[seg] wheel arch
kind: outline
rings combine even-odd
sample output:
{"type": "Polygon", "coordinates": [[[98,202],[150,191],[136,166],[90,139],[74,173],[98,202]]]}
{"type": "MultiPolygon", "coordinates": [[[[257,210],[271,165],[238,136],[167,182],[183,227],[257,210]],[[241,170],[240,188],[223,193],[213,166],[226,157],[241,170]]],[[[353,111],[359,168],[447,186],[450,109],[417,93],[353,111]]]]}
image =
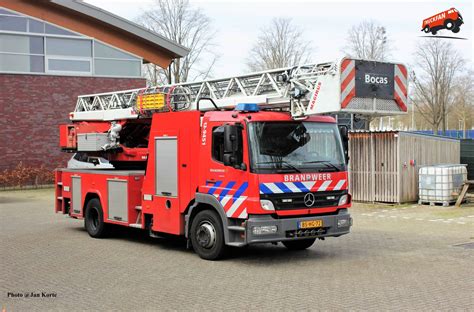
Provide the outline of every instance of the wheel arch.
{"type": "Polygon", "coordinates": [[[226,215],[224,209],[221,204],[213,195],[200,193],[196,193],[196,197],[193,204],[189,208],[185,216],[185,237],[189,239],[189,232],[193,218],[201,211],[206,210],[212,210],[217,212],[220,217],[222,223],[224,235],[224,238],[226,245],[229,241],[228,220],[226,215]]]}
{"type": "Polygon", "coordinates": [[[104,209],[102,197],[98,191],[88,191],[85,196],[82,207],[82,211],[81,216],[84,217],[85,217],[85,210],[87,205],[90,200],[95,198],[99,200],[101,207],[103,215],[105,213],[104,210],[104,209]]]}

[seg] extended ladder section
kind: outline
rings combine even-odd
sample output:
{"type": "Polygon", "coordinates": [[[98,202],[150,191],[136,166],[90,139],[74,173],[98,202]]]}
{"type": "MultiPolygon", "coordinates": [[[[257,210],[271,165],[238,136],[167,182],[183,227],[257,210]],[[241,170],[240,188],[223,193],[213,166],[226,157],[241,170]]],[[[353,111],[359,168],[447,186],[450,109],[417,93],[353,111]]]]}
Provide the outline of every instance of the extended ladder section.
{"type": "Polygon", "coordinates": [[[385,63],[344,58],[340,61],[291,67],[247,74],[239,76],[195,82],[97,94],[79,96],[75,110],[70,116],[72,120],[117,120],[151,116],[153,112],[193,110],[230,109],[241,103],[256,103],[263,108],[288,110],[294,118],[303,118],[310,115],[344,111],[365,114],[398,114],[406,112],[407,90],[407,72],[405,67],[399,64],[385,63]]]}

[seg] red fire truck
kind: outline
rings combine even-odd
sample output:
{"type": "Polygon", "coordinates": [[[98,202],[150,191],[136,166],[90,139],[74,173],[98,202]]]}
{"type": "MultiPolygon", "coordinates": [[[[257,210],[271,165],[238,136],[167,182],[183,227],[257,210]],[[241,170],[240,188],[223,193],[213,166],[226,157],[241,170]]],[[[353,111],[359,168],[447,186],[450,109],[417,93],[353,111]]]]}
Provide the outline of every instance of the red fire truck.
{"type": "Polygon", "coordinates": [[[229,246],[244,246],[249,244],[282,242],[289,250],[306,249],[316,240],[348,234],[353,221],[347,209],[351,206],[345,155],[343,148],[347,128],[338,128],[335,118],[318,114],[341,111],[363,113],[401,114],[406,111],[407,72],[403,65],[344,59],[340,61],[287,68],[201,82],[80,96],[70,118],[73,123],[60,126],[60,145],[63,150],[75,153],[76,167],[56,170],[56,212],[85,220],[85,227],[90,236],[98,238],[106,236],[111,225],[118,225],[146,230],[153,237],[168,234],[184,236],[199,256],[205,259],[217,259],[223,256],[229,246]],[[101,161],[94,162],[95,168],[77,168],[77,162],[105,158],[109,167],[101,168],[101,161]]]}
{"type": "Polygon", "coordinates": [[[434,36],[439,30],[446,29],[450,30],[454,33],[458,33],[460,31],[460,27],[463,23],[463,19],[461,15],[458,10],[454,8],[450,8],[450,9],[439,13],[432,16],[424,20],[423,19],[422,27],[421,31],[427,33],[431,32],[434,36]]]}

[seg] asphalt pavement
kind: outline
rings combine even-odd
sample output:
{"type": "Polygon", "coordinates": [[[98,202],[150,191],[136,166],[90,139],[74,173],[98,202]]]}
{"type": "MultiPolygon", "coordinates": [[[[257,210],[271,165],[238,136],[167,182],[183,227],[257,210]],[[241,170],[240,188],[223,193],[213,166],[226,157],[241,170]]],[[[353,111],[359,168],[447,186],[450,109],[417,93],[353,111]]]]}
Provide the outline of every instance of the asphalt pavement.
{"type": "Polygon", "coordinates": [[[474,204],[463,208],[409,205],[400,206],[357,204],[351,209],[354,219],[353,233],[345,236],[318,241],[307,251],[289,252],[280,244],[276,246],[268,244],[233,250],[230,257],[222,261],[204,261],[191,251],[186,250],[184,241],[177,239],[154,239],[137,229],[124,229],[108,239],[91,239],[85,231],[82,222],[53,212],[53,189],[0,192],[0,306],[6,311],[146,311],[177,310],[181,311],[220,310],[325,310],[329,311],[348,310],[473,310],[474,303],[474,204]]]}

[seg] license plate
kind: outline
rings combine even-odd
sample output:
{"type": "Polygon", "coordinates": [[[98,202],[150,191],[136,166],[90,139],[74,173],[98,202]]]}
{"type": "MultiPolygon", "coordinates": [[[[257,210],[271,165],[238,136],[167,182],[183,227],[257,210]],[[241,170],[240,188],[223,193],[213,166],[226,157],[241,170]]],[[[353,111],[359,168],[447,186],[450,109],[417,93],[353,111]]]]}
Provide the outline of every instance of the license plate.
{"type": "Polygon", "coordinates": [[[316,228],[323,227],[323,220],[310,220],[308,221],[302,221],[298,223],[298,228],[301,229],[312,228],[316,228]]]}

